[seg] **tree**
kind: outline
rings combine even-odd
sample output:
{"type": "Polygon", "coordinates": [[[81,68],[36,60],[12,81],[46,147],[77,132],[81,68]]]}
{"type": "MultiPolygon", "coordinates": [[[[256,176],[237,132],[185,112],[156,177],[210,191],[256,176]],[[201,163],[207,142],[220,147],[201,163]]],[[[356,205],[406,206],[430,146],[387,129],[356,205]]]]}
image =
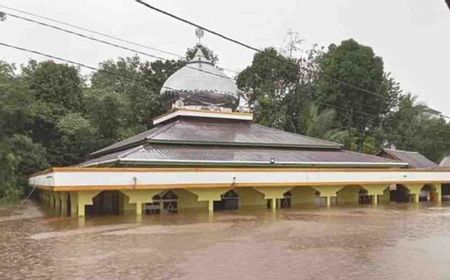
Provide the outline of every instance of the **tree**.
{"type": "Polygon", "coordinates": [[[131,58],[120,58],[116,61],[109,60],[101,63],[100,70],[94,73],[91,80],[92,86],[86,92],[86,96],[89,117],[92,122],[93,126],[97,129],[104,144],[110,144],[148,129],[152,126],[151,120],[162,112],[162,108],[160,104],[159,95],[163,77],[175,69],[172,63],[164,63],[160,61],[153,63],[142,63],[138,57],[131,58]],[[154,64],[157,70],[152,69],[154,64]]]}
{"type": "Polygon", "coordinates": [[[287,107],[284,101],[286,97],[296,90],[298,82],[298,68],[296,63],[291,59],[287,58],[280,54],[273,48],[267,48],[263,52],[255,54],[251,65],[242,71],[237,78],[237,85],[243,93],[243,98],[254,111],[257,122],[266,125],[279,128],[284,128],[286,124],[286,115],[287,107]]]}
{"type": "Polygon", "coordinates": [[[42,170],[48,167],[45,154],[45,149],[40,145],[32,142],[32,140],[27,136],[16,134],[9,138],[3,137],[0,140],[0,168],[0,201],[6,201],[8,202],[16,200],[25,194],[28,186],[27,180],[30,175],[38,170],[42,170]]]}
{"type": "Polygon", "coordinates": [[[317,61],[319,70],[319,74],[316,84],[316,99],[318,104],[323,108],[327,106],[332,106],[341,109],[336,109],[336,119],[339,123],[341,128],[350,131],[354,131],[353,136],[356,140],[356,149],[362,151],[366,137],[369,135],[371,130],[379,126],[385,117],[394,105],[398,93],[395,89],[394,81],[385,74],[382,59],[374,54],[372,48],[361,45],[351,38],[350,40],[342,41],[340,46],[332,44],[329,46],[328,51],[319,56],[317,61]],[[349,86],[351,84],[359,88],[349,86]]]}
{"type": "Polygon", "coordinates": [[[28,185],[28,176],[29,176],[37,171],[46,169],[49,165],[46,159],[46,149],[41,144],[33,142],[31,138],[27,136],[19,134],[14,134],[9,140],[16,162],[16,185],[21,193],[22,193],[27,189],[28,185]]]}
{"type": "Polygon", "coordinates": [[[11,149],[11,145],[8,140],[3,137],[0,141],[0,196],[0,202],[8,202],[16,199],[20,196],[20,192],[16,185],[16,172],[18,161],[14,155],[11,149]]]}
{"type": "Polygon", "coordinates": [[[139,57],[120,58],[116,61],[110,60],[101,63],[98,71],[92,74],[91,87],[85,91],[85,97],[88,110],[89,120],[99,134],[100,143],[107,145],[139,133],[152,127],[152,119],[163,112],[160,100],[160,90],[167,78],[186,64],[188,60],[193,58],[198,48],[202,49],[206,57],[214,63],[218,60],[217,56],[205,46],[197,44],[194,48],[189,48],[186,52],[187,59],[146,62],[142,62],[139,57]]]}
{"type": "Polygon", "coordinates": [[[0,135],[7,137],[17,133],[27,134],[32,126],[36,109],[34,96],[30,95],[25,84],[15,73],[15,69],[14,65],[11,65],[4,62],[0,61],[0,135]]]}
{"type": "Polygon", "coordinates": [[[22,77],[27,84],[30,91],[38,101],[46,102],[51,108],[54,114],[58,116],[64,115],[67,112],[75,112],[83,110],[83,89],[84,83],[80,75],[78,68],[65,64],[60,64],[50,61],[38,62],[31,60],[28,65],[22,68],[23,73],[22,77]]]}
{"type": "Polygon", "coordinates": [[[77,112],[84,112],[85,108],[84,104],[83,93],[84,82],[77,68],[64,64],[58,64],[52,61],[37,62],[32,60],[26,66],[22,67],[22,73],[21,78],[26,89],[25,93],[33,99],[34,112],[33,123],[30,129],[33,141],[42,144],[48,151],[47,155],[48,161],[51,165],[73,164],[76,162],[61,162],[61,158],[63,157],[62,136],[57,128],[58,121],[67,114],[77,112]]]}
{"type": "Polygon", "coordinates": [[[85,160],[89,157],[89,153],[91,152],[99,146],[99,140],[97,136],[97,130],[92,126],[91,122],[84,117],[81,112],[67,114],[59,120],[56,127],[61,136],[60,147],[60,152],[61,156],[60,161],[62,165],[77,163],[79,163],[85,160]]]}
{"type": "Polygon", "coordinates": [[[304,134],[313,137],[332,141],[344,144],[349,136],[347,131],[336,128],[336,123],[335,118],[336,112],[332,109],[325,109],[320,111],[319,107],[313,103],[309,103],[305,108],[305,113],[303,118],[305,130],[304,134]]]}
{"type": "Polygon", "coordinates": [[[389,144],[393,144],[400,149],[412,151],[417,151],[423,154],[432,160],[439,161],[450,149],[450,124],[446,123],[445,119],[437,115],[428,114],[429,108],[425,105],[417,103],[417,97],[410,94],[407,94],[400,97],[398,106],[386,123],[385,132],[386,138],[389,144]]]}

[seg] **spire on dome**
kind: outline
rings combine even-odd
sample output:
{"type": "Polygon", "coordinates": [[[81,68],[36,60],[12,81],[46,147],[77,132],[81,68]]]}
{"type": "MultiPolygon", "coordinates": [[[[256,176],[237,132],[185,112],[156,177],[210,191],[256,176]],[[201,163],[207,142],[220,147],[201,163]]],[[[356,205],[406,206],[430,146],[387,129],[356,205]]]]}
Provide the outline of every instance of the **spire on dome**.
{"type": "Polygon", "coordinates": [[[198,62],[201,63],[205,63],[212,64],[212,61],[206,58],[205,54],[204,53],[201,48],[201,45],[198,45],[197,50],[194,56],[189,62],[190,63],[194,63],[198,62]]]}
{"type": "Polygon", "coordinates": [[[234,81],[224,74],[222,70],[215,66],[213,62],[216,58],[209,51],[209,60],[205,54],[209,50],[200,43],[204,33],[202,29],[197,29],[196,32],[199,42],[194,49],[188,50],[188,56],[192,55],[192,51],[195,50],[195,54],[186,65],[174,73],[166,80],[161,89],[161,102],[166,110],[171,110],[175,108],[182,108],[218,111],[235,111],[239,104],[239,91],[234,81]]]}

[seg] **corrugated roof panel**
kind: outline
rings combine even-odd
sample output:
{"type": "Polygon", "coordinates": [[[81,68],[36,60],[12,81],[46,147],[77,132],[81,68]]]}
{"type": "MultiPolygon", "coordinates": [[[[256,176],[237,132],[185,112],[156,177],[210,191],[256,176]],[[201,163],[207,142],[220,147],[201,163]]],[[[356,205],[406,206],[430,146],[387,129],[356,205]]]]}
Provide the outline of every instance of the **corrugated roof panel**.
{"type": "Polygon", "coordinates": [[[292,147],[339,149],[342,145],[335,143],[301,135],[263,126],[253,123],[244,121],[240,121],[201,119],[180,119],[157,127],[92,153],[93,155],[100,154],[135,145],[141,144],[145,141],[154,142],[170,143],[203,144],[229,145],[233,146],[240,145],[283,147],[281,146],[292,147]]]}
{"type": "Polygon", "coordinates": [[[176,125],[152,137],[152,140],[164,141],[197,142],[207,142],[229,144],[248,144],[268,146],[318,147],[327,148],[340,148],[339,144],[319,139],[309,137],[263,126],[254,123],[242,122],[217,121],[191,120],[180,120],[176,125]]]}
{"type": "MultiPolygon", "coordinates": [[[[143,147],[143,146],[127,150],[120,153],[116,153],[115,157],[125,162],[154,163],[161,163],[165,162],[170,163],[201,163],[232,164],[257,164],[265,164],[269,165],[272,160],[277,164],[306,165],[323,164],[327,164],[339,166],[341,164],[346,166],[354,164],[356,166],[371,166],[375,165],[382,166],[391,166],[399,163],[399,162],[375,156],[347,151],[337,150],[321,150],[281,148],[241,147],[213,146],[174,145],[153,144],[143,147]]],[[[94,165],[112,159],[108,155],[83,163],[82,165],[94,165]]]]}
{"type": "Polygon", "coordinates": [[[421,154],[417,152],[409,151],[398,150],[388,149],[384,148],[383,151],[389,154],[393,157],[403,162],[408,163],[409,167],[416,168],[433,168],[438,166],[438,165],[421,154]]]}

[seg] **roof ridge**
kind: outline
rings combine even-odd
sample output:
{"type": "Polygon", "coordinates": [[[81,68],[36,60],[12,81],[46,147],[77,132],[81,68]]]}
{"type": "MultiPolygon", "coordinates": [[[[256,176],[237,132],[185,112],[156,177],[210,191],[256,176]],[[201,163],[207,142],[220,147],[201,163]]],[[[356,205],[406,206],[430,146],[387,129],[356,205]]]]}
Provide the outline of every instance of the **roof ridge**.
{"type": "Polygon", "coordinates": [[[359,154],[363,154],[367,156],[369,156],[375,158],[382,158],[388,161],[390,161],[404,163],[409,164],[405,162],[400,159],[396,158],[398,159],[392,160],[394,159],[383,158],[383,157],[370,154],[358,152],[347,150],[342,150],[342,151],[350,153],[359,154]]]}
{"type": "Polygon", "coordinates": [[[129,137],[98,150],[91,153],[91,155],[95,156],[99,154],[107,153],[114,150],[119,149],[125,146],[128,146],[140,141],[149,139],[149,137],[153,137],[166,130],[173,126],[178,120],[174,121],[174,122],[159,126],[156,126],[150,129],[144,131],[133,136],[129,137]],[[128,140],[133,138],[136,138],[136,140],[127,144],[124,145],[128,140]],[[141,139],[137,136],[141,136],[142,134],[142,139],[141,139]],[[146,135],[147,133],[151,136],[146,135]]]}
{"type": "Polygon", "coordinates": [[[113,151],[115,148],[111,148],[109,147],[116,146],[116,148],[118,148],[122,146],[120,144],[130,139],[146,133],[156,129],[159,127],[153,127],[135,135],[131,136],[119,141],[107,146],[100,149],[89,154],[94,155],[99,154],[107,151],[112,149],[113,151]]]}
{"type": "Polygon", "coordinates": [[[120,160],[120,159],[128,156],[140,149],[144,148],[143,144],[138,146],[130,149],[124,150],[122,154],[118,154],[117,157],[118,160],[120,160]]]}
{"type": "Polygon", "coordinates": [[[384,150],[393,151],[393,152],[397,151],[407,153],[415,153],[421,155],[422,155],[422,154],[416,151],[410,151],[398,149],[395,149],[383,148],[384,150]]]}
{"type": "Polygon", "coordinates": [[[160,129],[156,131],[152,134],[145,137],[146,140],[152,139],[151,138],[156,136],[163,132],[164,132],[173,127],[175,124],[180,122],[180,120],[176,120],[174,121],[166,124],[159,127],[154,127],[156,128],[160,128],[160,129]]]}

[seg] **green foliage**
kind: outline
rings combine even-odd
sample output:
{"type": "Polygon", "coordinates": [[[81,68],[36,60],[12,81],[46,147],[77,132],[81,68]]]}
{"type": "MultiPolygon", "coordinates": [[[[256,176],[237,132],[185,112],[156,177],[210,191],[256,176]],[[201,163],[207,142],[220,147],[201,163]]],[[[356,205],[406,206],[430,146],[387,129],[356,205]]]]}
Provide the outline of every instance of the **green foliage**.
{"type": "Polygon", "coordinates": [[[7,139],[0,140],[0,149],[3,153],[0,153],[0,201],[8,202],[16,200],[24,194],[28,190],[27,177],[38,170],[44,169],[48,167],[45,157],[45,149],[40,145],[32,142],[30,138],[24,135],[16,134],[7,139]]]}
{"type": "Polygon", "coordinates": [[[58,121],[56,128],[61,136],[59,146],[59,161],[63,163],[78,163],[84,160],[88,157],[90,152],[98,146],[97,141],[97,130],[92,126],[90,121],[85,118],[81,113],[68,113],[58,121]]]}
{"type": "MultiPolygon", "coordinates": [[[[0,61],[0,201],[19,199],[27,192],[27,177],[50,166],[63,166],[76,164],[86,160],[91,152],[150,128],[152,118],[163,113],[159,98],[161,88],[166,79],[193,57],[198,47],[204,51],[206,57],[215,63],[219,60],[212,51],[201,45],[186,50],[186,59],[166,61],[142,62],[137,56],[102,62],[99,69],[88,78],[82,76],[78,68],[50,61],[38,62],[32,60],[17,73],[14,65],[0,61]]],[[[326,52],[316,47],[302,52],[301,41],[296,33],[290,33],[286,49],[280,52],[272,47],[254,55],[253,62],[238,75],[237,83],[242,92],[242,97],[253,110],[257,123],[344,144],[347,149],[373,153],[384,145],[395,144],[398,148],[418,151],[433,160],[440,160],[450,149],[450,124],[427,107],[418,103],[411,94],[403,95],[398,84],[383,68],[382,58],[376,56],[370,47],[363,46],[352,40],[343,41],[339,46],[331,45],[326,52]],[[381,98],[332,80],[339,79],[377,93],[381,98]]]]}
{"type": "Polygon", "coordinates": [[[384,146],[393,144],[402,149],[418,151],[433,160],[438,161],[450,150],[449,138],[450,126],[442,117],[432,115],[429,108],[419,104],[409,95],[403,95],[400,86],[384,69],[382,59],[376,55],[370,47],[364,46],[351,39],[344,41],[338,46],[331,44],[326,52],[316,47],[303,53],[300,46],[301,41],[297,35],[290,33],[284,55],[272,48],[268,48],[261,53],[255,54],[252,64],[239,74],[237,80],[238,86],[244,93],[244,99],[255,112],[256,120],[262,124],[337,142],[344,144],[346,149],[370,153],[374,153],[384,146]],[[294,57],[294,53],[302,53],[301,57],[294,57]],[[351,87],[347,84],[355,85],[360,88],[351,87]],[[345,81],[340,83],[335,80],[345,81]]]}
{"type": "Polygon", "coordinates": [[[83,107],[83,82],[79,73],[79,69],[65,64],[59,64],[49,61],[38,63],[32,60],[27,66],[22,69],[22,77],[26,83],[30,91],[35,97],[36,99],[47,103],[52,110],[52,113],[56,116],[64,115],[68,111],[73,112],[82,111],[83,107]]]}
{"type": "Polygon", "coordinates": [[[396,145],[398,149],[417,151],[427,156],[432,160],[437,161],[441,160],[450,149],[450,124],[446,122],[444,118],[429,113],[429,108],[416,102],[417,98],[409,94],[400,97],[398,107],[391,115],[386,124],[386,137],[389,142],[396,145]]]}
{"type": "Polygon", "coordinates": [[[110,60],[101,64],[100,70],[93,75],[91,80],[92,84],[90,88],[85,91],[86,106],[88,110],[88,117],[95,128],[99,132],[98,138],[103,145],[108,145],[148,129],[151,127],[151,120],[155,117],[163,112],[159,98],[159,94],[162,84],[170,75],[181,67],[185,63],[173,61],[158,61],[150,63],[142,63],[137,56],[130,58],[121,58],[117,61],[110,60]]]}
{"type": "Polygon", "coordinates": [[[367,132],[379,126],[383,120],[385,115],[391,110],[398,92],[394,89],[395,85],[392,80],[388,79],[384,71],[383,63],[382,59],[374,54],[372,48],[358,44],[355,40],[350,39],[342,42],[339,46],[333,44],[329,46],[328,51],[317,59],[320,74],[316,82],[316,99],[322,107],[331,106],[338,108],[336,118],[341,128],[351,131],[351,128],[355,129],[355,135],[357,150],[362,151],[367,132]],[[349,84],[337,83],[336,80],[344,81],[349,84]],[[351,87],[347,84],[355,85],[360,88],[351,87]],[[368,93],[367,91],[373,92],[374,94],[368,93]],[[366,89],[365,91],[358,88],[366,89]]]}
{"type": "Polygon", "coordinates": [[[0,197],[0,202],[7,202],[16,200],[20,197],[21,193],[20,188],[16,184],[16,170],[18,165],[18,161],[11,149],[11,144],[5,138],[0,141],[0,197]]]}
{"type": "Polygon", "coordinates": [[[260,53],[255,54],[252,64],[241,72],[237,79],[237,84],[243,93],[243,98],[254,111],[256,120],[261,124],[279,128],[284,128],[286,125],[286,115],[288,108],[287,103],[284,101],[295,93],[297,88],[298,68],[294,61],[281,55],[274,48],[269,48],[260,53]]]}

